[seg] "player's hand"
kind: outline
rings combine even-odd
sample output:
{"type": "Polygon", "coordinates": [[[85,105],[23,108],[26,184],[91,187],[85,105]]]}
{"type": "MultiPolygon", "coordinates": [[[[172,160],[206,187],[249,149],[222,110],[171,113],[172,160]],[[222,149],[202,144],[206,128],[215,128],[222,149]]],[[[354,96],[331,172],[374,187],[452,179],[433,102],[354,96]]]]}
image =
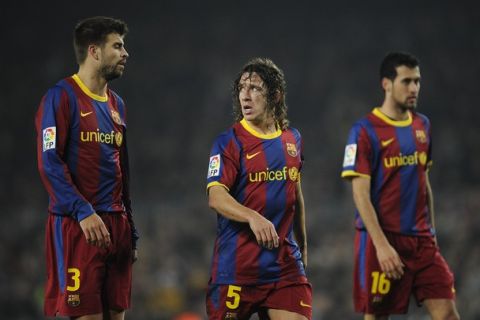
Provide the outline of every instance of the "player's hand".
{"type": "Polygon", "coordinates": [[[137,249],[133,249],[132,256],[132,263],[135,263],[138,259],[138,251],[137,249]]]}
{"type": "Polygon", "coordinates": [[[404,273],[404,265],[395,249],[388,243],[383,245],[376,248],[377,256],[381,269],[385,273],[388,278],[396,280],[400,279],[404,273]]]}
{"type": "Polygon", "coordinates": [[[258,213],[250,217],[249,221],[249,225],[255,236],[258,244],[270,250],[279,246],[279,237],[272,222],[267,219],[258,213]]]}
{"type": "Polygon", "coordinates": [[[93,214],[84,219],[80,221],[80,226],[85,236],[87,243],[98,247],[105,248],[109,246],[111,242],[109,233],[103,221],[98,214],[94,213],[93,214]]]}

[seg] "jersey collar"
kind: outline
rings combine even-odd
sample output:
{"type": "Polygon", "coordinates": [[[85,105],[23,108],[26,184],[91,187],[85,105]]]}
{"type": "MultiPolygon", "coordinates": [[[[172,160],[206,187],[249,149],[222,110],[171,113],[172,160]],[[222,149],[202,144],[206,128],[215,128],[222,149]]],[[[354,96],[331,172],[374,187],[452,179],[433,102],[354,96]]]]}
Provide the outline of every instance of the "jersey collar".
{"type": "Polygon", "coordinates": [[[95,94],[91,92],[88,88],[82,81],[77,74],[74,74],[72,77],[73,79],[84,93],[91,98],[98,101],[103,102],[107,102],[108,100],[108,96],[100,96],[95,94]]]}
{"type": "Polygon", "coordinates": [[[273,139],[279,137],[282,133],[282,131],[277,127],[277,131],[269,134],[263,134],[258,132],[249,125],[245,119],[241,119],[240,123],[243,127],[246,130],[251,134],[256,137],[263,139],[273,139]]]}
{"type": "Polygon", "coordinates": [[[394,120],[388,117],[379,110],[379,108],[374,108],[372,112],[373,114],[388,124],[398,127],[404,127],[408,126],[412,124],[412,115],[410,111],[408,111],[408,119],[406,120],[394,120]]]}

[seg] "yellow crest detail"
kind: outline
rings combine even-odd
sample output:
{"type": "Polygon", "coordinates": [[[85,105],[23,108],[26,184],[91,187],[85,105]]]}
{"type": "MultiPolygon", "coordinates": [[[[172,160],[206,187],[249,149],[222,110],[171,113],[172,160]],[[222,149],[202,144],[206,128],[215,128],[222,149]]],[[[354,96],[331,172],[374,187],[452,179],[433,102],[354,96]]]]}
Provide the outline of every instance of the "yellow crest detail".
{"type": "Polygon", "coordinates": [[[421,143],[426,143],[427,141],[427,140],[426,136],[425,131],[421,130],[416,130],[416,136],[417,140],[421,143]]]}
{"type": "Polygon", "coordinates": [[[123,136],[121,132],[117,132],[115,135],[115,141],[118,147],[121,147],[123,140],[123,136]]]}
{"type": "Polygon", "coordinates": [[[287,151],[290,156],[295,157],[297,156],[297,152],[296,145],[291,143],[286,143],[286,145],[287,151]]]}
{"type": "Polygon", "coordinates": [[[76,307],[80,305],[80,298],[79,294],[69,294],[67,298],[67,304],[72,307],[76,307]]]}
{"type": "Polygon", "coordinates": [[[298,180],[298,177],[299,173],[297,168],[296,167],[292,167],[288,169],[288,173],[290,180],[294,181],[294,182],[298,180]]]}
{"type": "Polygon", "coordinates": [[[121,121],[121,120],[120,116],[118,112],[112,109],[111,110],[111,115],[114,122],[120,125],[122,124],[121,121]]]}

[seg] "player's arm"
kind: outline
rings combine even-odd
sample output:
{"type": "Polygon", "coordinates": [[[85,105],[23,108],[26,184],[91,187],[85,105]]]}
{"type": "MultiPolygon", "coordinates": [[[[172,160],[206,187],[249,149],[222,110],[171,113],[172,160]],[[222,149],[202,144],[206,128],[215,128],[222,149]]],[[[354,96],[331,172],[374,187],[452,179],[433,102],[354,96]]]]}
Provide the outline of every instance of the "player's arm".
{"type": "Polygon", "coordinates": [[[72,179],[70,172],[67,165],[63,159],[68,138],[70,121],[70,112],[67,94],[59,88],[55,88],[48,91],[43,98],[36,116],[37,144],[37,149],[38,169],[43,183],[51,199],[55,202],[55,206],[69,214],[79,222],[88,243],[102,247],[107,247],[110,243],[110,237],[108,231],[100,217],[96,214],[92,206],[83,196],[78,190],[72,179]]]}
{"type": "Polygon", "coordinates": [[[127,218],[129,222],[131,231],[132,246],[133,252],[133,261],[138,260],[137,242],[139,238],[139,234],[136,228],[134,223],[131,205],[130,190],[129,160],[128,153],[126,134],[126,130],[125,129],[123,143],[120,152],[120,163],[122,175],[122,200],[126,210],[127,218]]]}
{"type": "Polygon", "coordinates": [[[242,205],[232,197],[224,186],[220,185],[214,185],[208,188],[208,195],[209,207],[226,218],[237,222],[248,223],[257,240],[258,244],[269,249],[276,248],[279,246],[279,238],[274,226],[273,223],[254,210],[242,205]]]}
{"type": "Polygon", "coordinates": [[[377,256],[381,269],[389,278],[398,279],[404,274],[403,268],[404,266],[397,252],[390,244],[380,226],[375,210],[371,201],[370,188],[370,178],[363,176],[357,176],[352,178],[352,185],[354,202],[359,212],[363,222],[371,238],[376,249],[377,256]]]}
{"type": "MultiPolygon", "coordinates": [[[[436,230],[435,223],[434,203],[433,196],[433,192],[429,178],[429,173],[427,169],[426,174],[426,182],[427,200],[427,204],[429,211],[431,224],[433,229],[436,230]]],[[[436,236],[435,234],[434,238],[435,244],[437,241],[436,236]]]]}
{"type": "Polygon", "coordinates": [[[296,240],[299,245],[302,255],[302,260],[306,268],[308,263],[307,254],[307,238],[305,218],[305,207],[303,193],[301,187],[301,183],[299,180],[296,185],[296,200],[295,209],[294,228],[294,232],[296,240]]]}

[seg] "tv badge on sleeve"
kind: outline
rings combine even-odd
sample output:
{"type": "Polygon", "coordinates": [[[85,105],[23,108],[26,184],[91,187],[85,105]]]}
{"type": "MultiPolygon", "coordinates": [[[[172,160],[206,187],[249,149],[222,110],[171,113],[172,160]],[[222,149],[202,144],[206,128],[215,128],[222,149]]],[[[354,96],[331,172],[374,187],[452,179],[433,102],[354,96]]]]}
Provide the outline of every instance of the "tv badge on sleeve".
{"type": "Polygon", "coordinates": [[[44,152],[51,149],[55,149],[56,135],[56,127],[48,127],[44,129],[43,130],[43,152],[44,152]]]}
{"type": "Polygon", "coordinates": [[[220,154],[216,154],[218,155],[211,156],[210,159],[209,163],[208,174],[207,178],[210,178],[215,176],[219,176],[220,172],[220,154]]]}
{"type": "Polygon", "coordinates": [[[343,166],[343,167],[347,167],[352,166],[355,164],[355,161],[357,149],[357,144],[350,144],[346,146],[345,151],[343,166]]]}

